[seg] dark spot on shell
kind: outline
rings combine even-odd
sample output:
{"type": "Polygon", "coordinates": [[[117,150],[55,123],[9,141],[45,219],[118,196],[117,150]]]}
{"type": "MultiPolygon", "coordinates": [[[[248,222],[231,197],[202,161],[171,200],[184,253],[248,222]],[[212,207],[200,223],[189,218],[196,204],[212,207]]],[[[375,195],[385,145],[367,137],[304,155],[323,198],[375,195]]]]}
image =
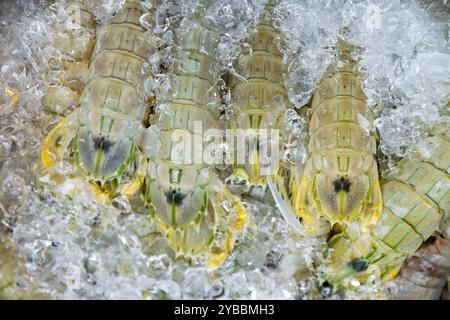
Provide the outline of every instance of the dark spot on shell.
{"type": "Polygon", "coordinates": [[[340,177],[340,178],[334,181],[333,184],[335,192],[338,193],[339,191],[343,191],[347,193],[348,193],[350,189],[351,183],[348,179],[344,177],[340,177]]]}
{"type": "Polygon", "coordinates": [[[366,270],[368,267],[368,263],[366,260],[362,259],[355,259],[350,262],[350,264],[351,268],[357,272],[360,272],[366,270]]]}
{"type": "Polygon", "coordinates": [[[97,150],[103,150],[106,154],[110,148],[110,147],[114,144],[105,137],[95,137],[94,139],[93,137],[94,144],[94,148],[97,150]]]}
{"type": "Polygon", "coordinates": [[[63,137],[62,136],[58,136],[57,140],[56,138],[54,145],[55,143],[55,146],[60,146],[61,144],[61,142],[63,137]]]}
{"type": "Polygon", "coordinates": [[[187,196],[182,193],[175,190],[172,190],[165,193],[167,201],[170,204],[174,203],[176,206],[180,206],[182,204],[183,200],[183,199],[187,196]]]}

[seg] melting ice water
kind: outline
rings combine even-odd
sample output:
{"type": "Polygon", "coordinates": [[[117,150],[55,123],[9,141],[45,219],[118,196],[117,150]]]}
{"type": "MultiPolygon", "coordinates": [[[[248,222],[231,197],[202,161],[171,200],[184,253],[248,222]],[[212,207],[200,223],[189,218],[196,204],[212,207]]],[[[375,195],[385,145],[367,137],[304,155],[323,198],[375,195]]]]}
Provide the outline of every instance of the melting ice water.
{"type": "MultiPolygon", "coordinates": [[[[320,259],[320,244],[300,241],[290,234],[289,228],[277,211],[265,204],[248,204],[252,222],[238,239],[238,247],[218,270],[210,273],[198,265],[175,259],[166,242],[151,224],[144,210],[123,212],[117,208],[52,196],[36,187],[35,176],[40,144],[45,133],[57,120],[43,111],[40,101],[47,88],[60,75],[51,69],[51,61],[59,59],[59,53],[52,43],[52,26],[58,17],[58,2],[36,1],[0,1],[0,87],[8,87],[20,94],[20,102],[11,112],[0,113],[0,218],[2,230],[13,238],[26,273],[20,273],[17,282],[22,287],[34,287],[56,299],[81,298],[130,298],[253,299],[337,298],[315,289],[315,281],[306,271],[314,266],[314,259],[320,259]],[[306,272],[299,283],[298,270],[306,272]]],[[[381,137],[381,151],[387,155],[406,155],[409,147],[426,135],[426,129],[436,121],[448,121],[447,104],[449,97],[450,54],[449,49],[449,4],[445,1],[376,1],[284,0],[277,6],[278,24],[285,34],[287,43],[283,46],[290,73],[287,83],[290,101],[298,107],[305,105],[332,58],[334,45],[339,35],[364,48],[360,57],[362,70],[368,75],[363,88],[374,110],[383,108],[375,121],[381,137]],[[349,31],[342,35],[343,26],[349,31]]],[[[206,16],[222,32],[218,52],[220,64],[215,67],[218,75],[226,70],[233,73],[232,63],[246,47],[241,41],[254,28],[265,1],[227,1],[216,1],[206,16]]],[[[121,6],[122,0],[98,0],[91,3],[97,17],[101,22],[121,6]]],[[[172,7],[170,0],[159,8],[162,16],[184,14],[195,8],[197,2],[183,2],[183,7],[172,7]]],[[[172,44],[171,33],[164,29],[171,19],[160,22],[161,45],[168,47],[172,44]]],[[[169,61],[172,53],[170,49],[152,55],[150,66],[169,61]]],[[[165,82],[149,79],[147,90],[161,91],[165,82]]]]}

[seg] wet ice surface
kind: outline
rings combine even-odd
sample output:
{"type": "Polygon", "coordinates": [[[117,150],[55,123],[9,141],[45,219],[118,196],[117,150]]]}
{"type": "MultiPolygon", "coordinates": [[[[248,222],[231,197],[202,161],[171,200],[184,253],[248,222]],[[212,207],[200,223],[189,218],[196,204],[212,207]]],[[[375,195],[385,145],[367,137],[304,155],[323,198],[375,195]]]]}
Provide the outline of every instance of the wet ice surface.
{"type": "MultiPolygon", "coordinates": [[[[293,275],[299,269],[311,267],[314,260],[321,258],[320,244],[298,240],[289,233],[289,228],[276,210],[262,204],[249,204],[251,222],[238,239],[238,247],[218,270],[209,273],[199,264],[176,259],[143,210],[123,212],[114,207],[98,205],[88,201],[71,201],[63,197],[53,196],[36,187],[35,180],[38,164],[39,147],[46,131],[58,121],[43,111],[40,101],[48,86],[58,75],[49,71],[49,57],[58,58],[59,54],[52,44],[51,29],[52,18],[48,10],[49,1],[0,1],[0,85],[20,93],[21,100],[14,109],[0,114],[0,217],[3,231],[11,234],[29,276],[19,275],[17,283],[24,288],[31,286],[31,280],[42,291],[57,299],[82,298],[123,298],[251,299],[337,298],[315,290],[314,279],[304,276],[300,284],[293,275]]],[[[384,107],[376,121],[381,137],[381,149],[387,155],[404,155],[426,132],[427,127],[438,120],[445,121],[443,114],[449,95],[450,54],[449,49],[449,5],[442,1],[413,2],[397,1],[308,1],[286,0],[276,9],[280,17],[279,25],[287,36],[286,61],[290,64],[289,93],[291,101],[299,108],[306,103],[332,58],[334,45],[344,25],[351,31],[343,36],[365,49],[361,57],[361,68],[368,76],[364,84],[364,90],[372,106],[379,102],[384,107]]],[[[230,64],[240,53],[239,41],[253,25],[264,1],[230,1],[217,1],[210,13],[210,17],[224,31],[218,53],[220,64],[217,71],[233,71],[230,64]]],[[[97,17],[102,21],[118,8],[123,1],[99,0],[93,3],[97,17]]],[[[153,63],[170,60],[170,55],[153,57],[153,63]]],[[[157,91],[162,82],[153,82],[152,89],[157,91]]],[[[190,5],[185,3],[183,10],[189,10],[190,5]]],[[[363,293],[370,295],[370,288],[363,293]]]]}

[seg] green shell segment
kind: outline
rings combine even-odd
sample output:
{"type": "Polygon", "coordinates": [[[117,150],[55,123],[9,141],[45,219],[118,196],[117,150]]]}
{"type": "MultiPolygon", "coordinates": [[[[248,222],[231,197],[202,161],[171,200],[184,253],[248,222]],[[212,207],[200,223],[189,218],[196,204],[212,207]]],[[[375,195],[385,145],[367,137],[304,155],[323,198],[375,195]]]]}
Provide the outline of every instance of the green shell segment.
{"type": "Polygon", "coordinates": [[[155,124],[160,130],[161,148],[156,156],[149,159],[145,198],[147,205],[152,216],[162,226],[171,245],[177,253],[192,256],[209,250],[215,238],[217,226],[220,219],[218,211],[213,204],[216,191],[212,190],[214,173],[213,167],[203,162],[202,154],[204,149],[203,136],[197,135],[196,129],[200,129],[200,134],[211,128],[219,129],[218,122],[220,114],[218,107],[219,95],[214,85],[214,78],[211,72],[214,54],[218,39],[217,33],[204,27],[200,21],[195,21],[185,18],[175,31],[175,39],[179,50],[176,55],[171,79],[171,89],[165,97],[159,101],[156,107],[156,117],[155,124]],[[199,156],[200,161],[194,163],[193,156],[199,156]]]}
{"type": "Polygon", "coordinates": [[[75,157],[80,168],[89,176],[95,180],[106,182],[119,178],[128,167],[134,157],[136,147],[133,141],[139,121],[143,116],[136,87],[140,79],[140,72],[148,53],[149,46],[144,34],[145,29],[140,26],[139,19],[145,11],[139,2],[127,1],[119,12],[110,20],[108,24],[99,30],[97,42],[89,70],[89,80],[82,94],[80,101],[81,110],[79,119],[80,125],[75,143],[75,157]]]}

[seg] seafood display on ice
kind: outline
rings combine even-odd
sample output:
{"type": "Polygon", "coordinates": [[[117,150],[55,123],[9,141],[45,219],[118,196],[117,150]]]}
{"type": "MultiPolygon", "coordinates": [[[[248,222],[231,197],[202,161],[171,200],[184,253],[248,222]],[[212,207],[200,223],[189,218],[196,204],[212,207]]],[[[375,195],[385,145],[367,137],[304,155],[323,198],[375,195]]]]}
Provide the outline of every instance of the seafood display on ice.
{"type": "Polygon", "coordinates": [[[136,0],[54,0],[0,4],[0,299],[448,299],[450,268],[450,123],[450,54],[449,47],[450,5],[445,1],[354,1],[264,0],[226,1],[136,0]]]}

